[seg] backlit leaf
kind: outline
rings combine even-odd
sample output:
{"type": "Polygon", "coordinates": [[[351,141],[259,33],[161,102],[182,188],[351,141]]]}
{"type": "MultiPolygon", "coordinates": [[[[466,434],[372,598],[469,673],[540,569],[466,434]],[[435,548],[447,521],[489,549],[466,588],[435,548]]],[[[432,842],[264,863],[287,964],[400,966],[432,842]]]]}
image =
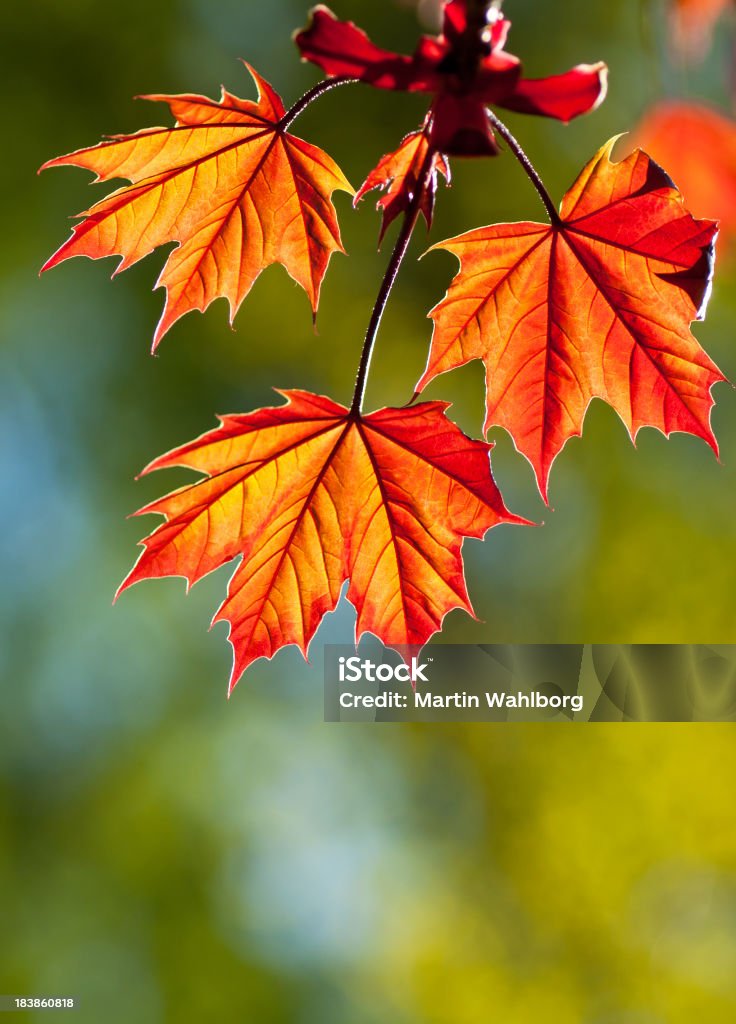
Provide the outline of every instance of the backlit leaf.
{"type": "Polygon", "coordinates": [[[652,425],[664,432],[685,431],[701,437],[717,451],[710,423],[713,384],[725,378],[690,333],[691,320],[703,317],[711,280],[716,223],[694,220],[666,173],[639,150],[620,163],[611,162],[612,141],[588,164],[563,200],[558,224],[516,223],[482,228],[435,246],[456,253],[462,266],[445,299],[430,313],[436,324],[427,368],[418,386],[420,390],[438,374],[479,358],[486,366],[486,429],[498,424],[509,431],[517,447],[532,463],[545,501],[551,464],[569,438],[581,433],[587,406],[593,397],[603,398],[618,412],[634,439],[641,426],[652,425]]]}
{"type": "Polygon", "coordinates": [[[389,646],[424,645],[454,607],[473,613],[466,590],[461,554],[463,537],[482,537],[494,524],[526,522],[508,512],[491,475],[488,444],[468,439],[445,415],[446,404],[434,402],[357,417],[329,399],[301,391],[289,391],[285,405],[221,419],[220,427],[151,463],[146,471],[183,465],[206,475],[203,479],[143,508],[139,514],[156,512],[167,519],[143,543],[145,550],[120,590],[149,577],[184,576],[189,586],[226,562],[242,557],[214,621],[228,621],[235,657],[230,687],[255,659],[272,656],[284,645],[295,644],[305,653],[322,617],[336,606],[343,583],[349,579],[348,597],[357,609],[357,637],[369,631],[389,646]]]}
{"type": "MultiPolygon", "coordinates": [[[[394,219],[409,209],[416,190],[419,185],[419,178],[428,152],[429,142],[426,132],[419,131],[408,134],[397,149],[383,157],[369,175],[354,198],[355,206],[370,190],[383,189],[385,194],[379,198],[377,205],[383,212],[383,216],[379,242],[394,219]]],[[[450,179],[449,161],[441,153],[436,153],[432,173],[422,197],[421,211],[429,228],[431,225],[437,188],[437,176],[439,171],[448,183],[450,179]]]]}
{"type": "Polygon", "coordinates": [[[176,119],[175,128],[152,128],[48,161],[43,168],[70,164],[94,171],[100,182],[122,177],[132,182],[88,209],[67,240],[42,269],[49,269],[71,256],[84,255],[94,259],[119,254],[122,258],[116,272],[126,269],[162,244],[179,242],[169,257],[156,285],[166,289],[166,305],[154,337],[153,349],[176,320],[193,309],[204,311],[218,296],[228,299],[231,321],[262,269],[279,262],[305,290],[315,313],[322,281],[333,251],[343,251],[331,194],[335,189],[353,190],[338,167],[323,151],[287,133],[280,125],[285,112],[280,96],[250,67],[259,92],[258,102],[242,100],[224,90],[218,102],[199,95],[149,96],[143,98],[167,103],[176,119]]]}

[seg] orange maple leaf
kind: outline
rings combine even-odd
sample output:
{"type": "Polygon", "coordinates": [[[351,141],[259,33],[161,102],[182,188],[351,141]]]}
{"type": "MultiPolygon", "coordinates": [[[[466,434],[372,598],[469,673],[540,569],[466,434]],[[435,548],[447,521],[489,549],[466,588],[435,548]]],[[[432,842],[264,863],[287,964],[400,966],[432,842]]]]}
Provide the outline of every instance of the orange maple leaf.
{"type": "Polygon", "coordinates": [[[689,331],[691,320],[702,317],[710,289],[716,223],[693,219],[667,175],[640,150],[617,164],[610,160],[614,139],[593,157],[563,200],[560,218],[551,224],[517,223],[478,229],[435,246],[456,253],[462,266],[443,301],[430,314],[436,323],[427,367],[418,390],[439,374],[478,358],[486,366],[486,430],[495,424],[504,427],[535,470],[541,494],[546,502],[549,472],[554,459],[570,437],[580,435],[589,401],[600,396],[618,412],[634,440],[641,426],[653,425],[666,434],[682,430],[702,437],[717,453],[717,445],[710,425],[711,387],[725,378],[689,331]]]}
{"type": "Polygon", "coordinates": [[[358,610],[356,636],[371,632],[389,646],[423,645],[455,607],[472,613],[463,573],[461,546],[463,537],[481,537],[497,523],[527,523],[507,510],[491,474],[488,443],[468,439],[445,415],[446,403],[433,402],[357,416],[329,399],[302,391],[287,391],[285,405],[221,419],[220,427],[152,462],[144,472],[181,465],[206,474],[205,478],[143,508],[138,514],[161,513],[167,520],[143,541],[144,552],[119,591],[147,577],[184,576],[190,585],[233,558],[243,556],[213,621],[227,621],[235,658],[229,690],[255,659],[272,656],[284,645],[296,644],[304,654],[324,614],[336,607],[343,583],[349,578],[348,597],[358,610]]]}
{"type": "Polygon", "coordinates": [[[666,168],[678,187],[688,198],[688,206],[696,215],[715,217],[719,222],[718,249],[726,248],[736,234],[736,122],[730,117],[720,113],[701,103],[678,101],[667,101],[655,105],[648,110],[633,135],[631,145],[645,149],[656,161],[666,168]]]}
{"type": "MultiPolygon", "coordinates": [[[[370,190],[381,189],[386,193],[378,199],[377,206],[384,213],[379,238],[379,246],[391,221],[408,210],[419,184],[419,177],[428,153],[429,141],[426,131],[416,131],[407,135],[396,150],[384,156],[370,173],[354,198],[355,207],[370,190]]],[[[435,155],[431,173],[422,195],[420,208],[428,228],[431,227],[437,188],[438,172],[442,174],[448,184],[450,180],[450,168],[448,159],[438,151],[435,155]]]]}
{"type": "Polygon", "coordinates": [[[247,64],[260,94],[257,102],[243,100],[223,90],[219,102],[200,95],[151,95],[140,98],[167,103],[176,119],[176,127],[147,129],[48,161],[41,169],[67,164],[93,170],[100,182],[123,177],[131,182],[87,210],[69,238],[41,269],[46,270],[72,256],[84,255],[94,259],[116,254],[122,257],[115,273],[127,268],[161,245],[175,241],[179,244],[169,257],[156,285],[167,290],[165,309],[154,335],[153,350],[174,321],[193,309],[204,311],[218,296],[228,299],[231,321],[262,269],[279,262],[305,290],[316,314],[322,280],[333,252],[343,250],[331,195],[334,190],[354,191],[338,167],[325,152],[286,132],[282,125],[286,112],[278,93],[247,64]]]}

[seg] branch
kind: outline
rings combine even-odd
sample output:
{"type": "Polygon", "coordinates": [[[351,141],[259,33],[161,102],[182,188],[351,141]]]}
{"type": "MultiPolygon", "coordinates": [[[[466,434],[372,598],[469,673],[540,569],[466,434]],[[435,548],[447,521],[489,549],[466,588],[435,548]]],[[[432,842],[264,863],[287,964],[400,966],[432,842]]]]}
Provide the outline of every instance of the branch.
{"type": "Polygon", "coordinates": [[[506,142],[525,172],[532,182],[543,203],[552,224],[556,226],[561,224],[561,219],[556,207],[540,176],[534,167],[519,143],[507,127],[492,111],[488,110],[488,116],[494,128],[506,142]]]}
{"type": "Polygon", "coordinates": [[[378,294],[367,330],[357,374],[354,394],[350,414],[357,417],[361,412],[374,344],[390,294],[407,251],[413,231],[420,213],[422,202],[434,170],[436,151],[430,145],[423,164],[417,178],[417,186],[408,208],[378,294]]]}
{"type": "Polygon", "coordinates": [[[301,97],[285,114],[280,122],[280,126],[283,131],[287,130],[296,118],[300,116],[309,105],[321,95],[339,86],[358,82],[358,79],[348,76],[336,76],[321,81],[301,97]]]}

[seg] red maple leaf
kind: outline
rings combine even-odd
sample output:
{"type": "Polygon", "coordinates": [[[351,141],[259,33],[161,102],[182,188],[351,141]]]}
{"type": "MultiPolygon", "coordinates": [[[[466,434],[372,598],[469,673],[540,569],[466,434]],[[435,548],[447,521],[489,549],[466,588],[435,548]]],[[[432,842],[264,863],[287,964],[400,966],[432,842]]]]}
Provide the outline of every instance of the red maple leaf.
{"type": "Polygon", "coordinates": [[[228,586],[228,596],[212,621],[228,621],[235,656],[230,690],[250,663],[261,657],[272,657],[283,645],[296,644],[304,654],[324,614],[335,608],[344,582],[349,579],[348,597],[358,610],[356,637],[370,631],[390,647],[421,646],[438,630],[447,612],[460,607],[473,614],[464,579],[460,547],[464,537],[480,538],[497,523],[527,523],[507,511],[490,471],[489,444],[468,439],[445,415],[446,403],[433,402],[400,409],[384,409],[361,418],[326,397],[289,390],[286,405],[222,419],[220,427],[152,462],[144,472],[181,465],[206,474],[204,479],[143,508],[138,514],[161,513],[167,520],[143,542],[145,551],[119,590],[151,577],[184,576],[189,586],[228,561],[243,557],[228,586]]]}
{"type": "Polygon", "coordinates": [[[96,172],[99,182],[122,177],[131,182],[88,209],[68,240],[45,264],[44,271],[73,256],[84,255],[94,259],[117,254],[123,257],[115,273],[130,266],[161,245],[174,241],[180,243],[170,255],[156,285],[166,289],[166,304],[154,337],[153,350],[174,322],[192,309],[203,311],[219,296],[229,300],[231,322],[257,277],[269,264],[281,263],[306,292],[316,313],[321,284],[333,251],[343,251],[331,195],[335,189],[353,191],[341,171],[325,152],[284,131],[285,110],[279,95],[247,64],[260,93],[258,102],[243,100],[223,90],[219,102],[200,95],[152,95],[141,98],[167,103],[176,119],[176,127],[148,129],[50,160],[42,168],[73,164],[96,172]]]}
{"type": "Polygon", "coordinates": [[[617,410],[634,439],[640,427],[651,424],[666,434],[682,430],[699,436],[718,451],[710,423],[713,384],[725,378],[690,333],[690,321],[703,316],[709,294],[716,223],[692,218],[668,176],[639,150],[620,163],[610,162],[612,141],[588,164],[563,200],[560,217],[550,224],[516,223],[478,229],[434,247],[450,250],[460,258],[461,269],[444,300],[431,312],[435,326],[428,366],[417,388],[421,389],[437,375],[475,359],[483,359],[486,369],[486,429],[500,424],[534,467],[542,496],[547,500],[548,476],[555,457],[570,437],[580,435],[589,401],[598,396],[617,410]]]}
{"type": "Polygon", "coordinates": [[[498,150],[485,110],[489,104],[566,121],[595,108],[605,97],[607,68],[603,63],[578,65],[564,74],[537,80],[523,78],[520,60],[504,50],[511,23],[493,8],[489,13],[490,22],[477,25],[464,0],[450,0],[444,6],[443,33],[438,37],[422,36],[413,57],[392,53],[373,44],[364,32],[350,22],[339,21],[327,7],[320,5],[313,9],[309,26],[294,37],[304,59],[315,62],[329,76],[347,75],[378,88],[433,94],[430,141],[434,148],[450,156],[494,155],[498,150]]]}
{"type": "Polygon", "coordinates": [[[422,188],[421,204],[420,208],[428,227],[431,225],[437,188],[438,172],[450,183],[450,169],[448,160],[440,153],[435,153],[433,166],[426,186],[420,180],[429,148],[429,139],[426,131],[419,131],[408,134],[397,149],[383,157],[369,175],[354,198],[354,206],[370,191],[380,188],[386,192],[378,201],[377,206],[384,212],[379,239],[379,245],[392,221],[409,209],[417,189],[422,188]]]}

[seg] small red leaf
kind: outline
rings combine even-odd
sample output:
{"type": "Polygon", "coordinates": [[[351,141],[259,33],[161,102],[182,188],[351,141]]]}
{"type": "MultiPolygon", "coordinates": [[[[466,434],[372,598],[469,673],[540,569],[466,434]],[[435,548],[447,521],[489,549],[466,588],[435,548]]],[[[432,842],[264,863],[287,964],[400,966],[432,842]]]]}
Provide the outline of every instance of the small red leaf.
{"type": "MultiPolygon", "coordinates": [[[[379,244],[391,222],[409,209],[419,183],[419,178],[427,155],[429,144],[426,132],[418,131],[406,136],[398,148],[381,159],[376,167],[372,170],[356,195],[354,201],[355,206],[370,190],[381,189],[386,193],[378,200],[377,207],[384,211],[379,239],[379,244]]],[[[431,226],[437,187],[437,174],[441,173],[446,181],[450,182],[450,168],[448,160],[437,152],[428,186],[424,192],[421,203],[421,211],[429,228],[431,226]]]]}

